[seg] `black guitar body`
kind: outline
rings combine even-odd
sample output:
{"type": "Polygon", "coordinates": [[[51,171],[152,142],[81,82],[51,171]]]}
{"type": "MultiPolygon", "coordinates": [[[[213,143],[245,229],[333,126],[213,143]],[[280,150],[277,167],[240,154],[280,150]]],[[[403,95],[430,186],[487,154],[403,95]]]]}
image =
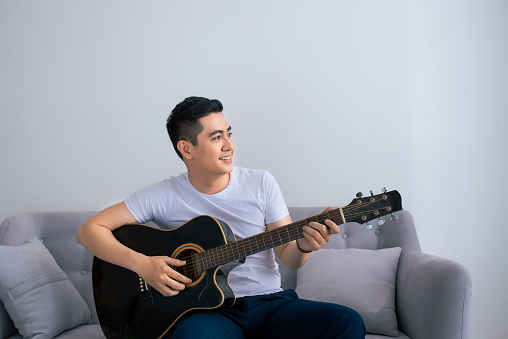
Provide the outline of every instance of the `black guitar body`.
{"type": "MultiPolygon", "coordinates": [[[[222,266],[204,270],[186,267],[182,273],[194,281],[177,295],[172,297],[165,297],[145,283],[138,275],[131,271],[94,257],[93,264],[92,281],[96,312],[102,329],[107,338],[159,338],[171,333],[176,322],[193,310],[217,308],[221,306],[231,306],[235,301],[235,296],[228,283],[228,274],[235,267],[244,261],[237,260],[222,266]]],[[[136,224],[123,225],[112,233],[121,243],[134,250],[150,256],[167,256],[180,259],[187,259],[189,255],[205,251],[235,241],[235,236],[226,223],[208,216],[200,216],[173,230],[163,230],[144,225],[136,224]]]]}
{"type": "Polygon", "coordinates": [[[401,195],[396,191],[384,191],[380,194],[364,197],[360,194],[349,205],[298,221],[238,240],[226,223],[209,216],[199,216],[173,230],[162,230],[145,225],[135,224],[125,225],[113,231],[113,235],[122,243],[133,250],[149,256],[165,256],[185,260],[186,265],[173,267],[177,271],[193,281],[175,297],[165,297],[149,286],[134,272],[109,263],[94,257],[92,272],[92,283],[97,315],[102,329],[107,338],[158,338],[171,335],[176,322],[193,311],[211,309],[231,306],[235,301],[235,296],[228,283],[228,275],[233,268],[245,261],[241,258],[303,238],[303,228],[311,222],[319,222],[324,224],[328,218],[339,225],[348,222],[364,223],[376,219],[382,222],[381,216],[392,214],[392,218],[397,218],[393,213],[402,209],[401,195]]]}

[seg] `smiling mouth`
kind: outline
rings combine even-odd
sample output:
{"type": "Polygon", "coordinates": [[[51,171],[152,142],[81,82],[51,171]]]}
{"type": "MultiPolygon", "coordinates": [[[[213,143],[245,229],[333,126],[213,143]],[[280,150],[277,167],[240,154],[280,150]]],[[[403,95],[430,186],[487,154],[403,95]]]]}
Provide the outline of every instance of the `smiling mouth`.
{"type": "Polygon", "coordinates": [[[219,160],[231,160],[231,156],[226,156],[224,157],[220,157],[219,160]]]}

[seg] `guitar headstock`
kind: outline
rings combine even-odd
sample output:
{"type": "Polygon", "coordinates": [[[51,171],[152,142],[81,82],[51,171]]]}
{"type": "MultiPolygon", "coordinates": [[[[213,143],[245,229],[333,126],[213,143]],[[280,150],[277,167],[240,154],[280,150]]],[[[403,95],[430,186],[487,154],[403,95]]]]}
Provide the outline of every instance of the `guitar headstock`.
{"type": "MultiPolygon", "coordinates": [[[[361,193],[357,193],[357,198],[353,199],[350,204],[342,208],[346,222],[356,222],[362,224],[375,219],[378,219],[378,225],[382,225],[385,221],[381,217],[391,214],[392,216],[392,220],[396,220],[397,217],[392,213],[402,210],[402,205],[401,196],[398,191],[394,190],[389,192],[384,189],[382,194],[374,195],[371,190],[371,195],[363,197],[361,193]]],[[[368,224],[367,229],[371,229],[372,225],[368,224]]]]}

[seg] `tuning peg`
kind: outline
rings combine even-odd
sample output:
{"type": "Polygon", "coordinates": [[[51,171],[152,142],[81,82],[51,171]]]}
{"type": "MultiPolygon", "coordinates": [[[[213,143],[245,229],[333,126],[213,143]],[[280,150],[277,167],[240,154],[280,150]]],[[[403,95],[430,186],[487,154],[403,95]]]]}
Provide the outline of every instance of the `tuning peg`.
{"type": "Polygon", "coordinates": [[[398,220],[398,216],[392,213],[390,218],[391,218],[392,221],[394,221],[398,220]]]}
{"type": "Polygon", "coordinates": [[[374,196],[374,194],[372,190],[370,190],[371,197],[372,196],[374,196]]]}
{"type": "Polygon", "coordinates": [[[377,222],[378,225],[383,225],[385,222],[385,220],[380,218],[377,222]]]}
{"type": "Polygon", "coordinates": [[[386,193],[387,192],[387,188],[385,187],[382,188],[382,193],[386,193]]]}
{"type": "Polygon", "coordinates": [[[362,192],[358,192],[356,195],[357,198],[362,198],[363,197],[363,193],[362,192]]]}
{"type": "Polygon", "coordinates": [[[373,225],[369,223],[369,224],[366,225],[366,229],[369,230],[371,230],[373,227],[373,225]]]}

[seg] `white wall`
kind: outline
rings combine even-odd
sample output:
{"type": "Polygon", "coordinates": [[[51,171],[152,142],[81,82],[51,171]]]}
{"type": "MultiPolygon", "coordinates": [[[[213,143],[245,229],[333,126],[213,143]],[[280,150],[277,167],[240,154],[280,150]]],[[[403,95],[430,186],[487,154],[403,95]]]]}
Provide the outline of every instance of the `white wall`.
{"type": "Polygon", "coordinates": [[[423,251],[462,262],[470,271],[474,282],[471,338],[504,338],[508,325],[502,318],[508,301],[506,264],[508,229],[505,225],[503,195],[508,188],[504,174],[508,170],[506,116],[508,108],[508,5],[507,1],[481,0],[475,1],[314,1],[262,1],[250,2],[228,1],[71,1],[0,1],[0,219],[23,211],[96,210],[121,200],[139,188],[185,170],[169,144],[164,122],[173,106],[188,95],[201,95],[222,100],[227,118],[232,125],[237,146],[235,165],[269,169],[279,181],[288,205],[347,205],[358,191],[379,191],[382,186],[401,191],[405,207],[414,214],[423,251]]]}

